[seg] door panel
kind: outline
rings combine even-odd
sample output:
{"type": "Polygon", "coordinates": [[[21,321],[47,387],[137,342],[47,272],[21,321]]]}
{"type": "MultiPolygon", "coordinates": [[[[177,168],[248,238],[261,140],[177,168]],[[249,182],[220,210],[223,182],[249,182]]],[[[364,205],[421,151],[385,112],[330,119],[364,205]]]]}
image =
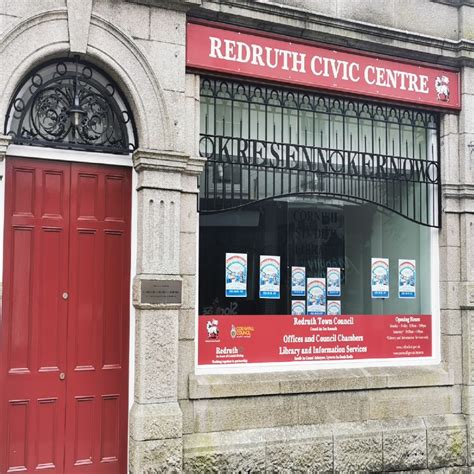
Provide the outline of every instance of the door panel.
{"type": "Polygon", "coordinates": [[[126,168],[6,158],[6,182],[3,303],[0,309],[0,472],[103,473],[126,472],[128,427],[128,369],[131,170],[126,168]]]}
{"type": "Polygon", "coordinates": [[[62,472],[64,456],[63,448],[65,415],[65,383],[59,379],[59,373],[66,370],[67,305],[61,296],[68,284],[69,198],[69,165],[62,163],[8,158],[6,164],[6,183],[3,299],[0,335],[1,400],[0,419],[5,421],[0,424],[0,472],[10,472],[19,470],[57,472],[62,472]]]}
{"type": "Polygon", "coordinates": [[[88,165],[72,165],[71,181],[70,288],[68,337],[68,365],[66,439],[66,472],[91,473],[96,474],[126,472],[127,446],[127,429],[128,407],[128,355],[130,236],[130,203],[131,187],[130,170],[123,168],[88,165]]]}
{"type": "Polygon", "coordinates": [[[120,396],[116,395],[110,395],[108,396],[102,396],[102,411],[101,434],[101,445],[100,460],[104,462],[113,462],[120,458],[120,396]]]}

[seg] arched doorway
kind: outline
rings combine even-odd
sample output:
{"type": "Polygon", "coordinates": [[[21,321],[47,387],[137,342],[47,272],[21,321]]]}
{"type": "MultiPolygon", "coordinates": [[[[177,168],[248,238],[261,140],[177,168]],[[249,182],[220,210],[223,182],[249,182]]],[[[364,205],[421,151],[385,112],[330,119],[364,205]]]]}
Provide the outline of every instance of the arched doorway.
{"type": "MultiPolygon", "coordinates": [[[[0,450],[0,472],[46,470],[59,473],[88,473],[125,472],[127,463],[129,306],[130,266],[131,168],[107,165],[106,159],[93,163],[76,162],[70,153],[69,158],[51,160],[30,158],[7,157],[6,163],[3,312],[0,329],[1,406],[0,450]]],[[[9,107],[5,132],[19,145],[120,154],[127,154],[136,147],[136,135],[130,110],[125,99],[111,79],[102,71],[87,62],[75,58],[51,61],[32,71],[16,90],[9,107]]]]}

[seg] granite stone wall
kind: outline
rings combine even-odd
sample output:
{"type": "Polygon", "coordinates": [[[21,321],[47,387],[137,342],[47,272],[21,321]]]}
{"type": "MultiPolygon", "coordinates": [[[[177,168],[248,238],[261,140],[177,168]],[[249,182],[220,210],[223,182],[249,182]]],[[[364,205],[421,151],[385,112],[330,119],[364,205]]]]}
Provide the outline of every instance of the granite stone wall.
{"type": "MultiPolygon", "coordinates": [[[[104,68],[119,84],[131,105],[138,130],[139,148],[132,157],[137,179],[136,247],[137,265],[132,276],[135,330],[134,399],[130,414],[130,472],[291,472],[406,471],[451,468],[453,473],[467,471],[474,462],[473,424],[474,408],[474,146],[474,90],[474,6],[468,1],[392,0],[111,0],[0,0],[0,127],[2,131],[8,104],[18,82],[31,68],[51,58],[76,53],[104,68]],[[197,178],[205,162],[198,157],[199,111],[199,76],[185,72],[185,28],[187,15],[252,27],[316,41],[461,68],[463,110],[458,114],[443,114],[440,133],[443,224],[439,233],[441,338],[441,363],[437,366],[308,371],[231,375],[195,375],[195,342],[197,250],[197,178]],[[183,286],[181,304],[154,305],[140,301],[142,280],[175,280],[183,286]]],[[[0,162],[8,153],[8,139],[0,135],[0,162]]],[[[3,189],[2,169],[0,165],[0,197],[3,189]]]]}

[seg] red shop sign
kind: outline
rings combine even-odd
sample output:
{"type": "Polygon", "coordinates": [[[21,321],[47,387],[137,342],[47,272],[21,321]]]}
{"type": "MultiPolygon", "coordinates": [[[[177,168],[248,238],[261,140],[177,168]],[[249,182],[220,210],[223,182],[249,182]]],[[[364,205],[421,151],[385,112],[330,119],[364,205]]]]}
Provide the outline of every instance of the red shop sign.
{"type": "Polygon", "coordinates": [[[397,101],[450,109],[460,109],[460,74],[454,71],[375,57],[352,52],[340,51],[302,43],[297,43],[265,36],[258,32],[244,32],[196,23],[187,23],[187,67],[291,84],[306,86],[397,101]]]}

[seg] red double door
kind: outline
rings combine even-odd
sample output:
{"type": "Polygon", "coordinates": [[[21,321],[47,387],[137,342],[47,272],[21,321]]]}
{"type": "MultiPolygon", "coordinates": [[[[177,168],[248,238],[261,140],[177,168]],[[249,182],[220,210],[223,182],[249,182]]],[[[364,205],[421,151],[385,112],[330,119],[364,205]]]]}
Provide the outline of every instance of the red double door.
{"type": "Polygon", "coordinates": [[[125,168],[86,164],[7,158],[6,167],[3,302],[0,323],[0,472],[123,473],[127,471],[129,318],[131,170],[125,168]]]}

